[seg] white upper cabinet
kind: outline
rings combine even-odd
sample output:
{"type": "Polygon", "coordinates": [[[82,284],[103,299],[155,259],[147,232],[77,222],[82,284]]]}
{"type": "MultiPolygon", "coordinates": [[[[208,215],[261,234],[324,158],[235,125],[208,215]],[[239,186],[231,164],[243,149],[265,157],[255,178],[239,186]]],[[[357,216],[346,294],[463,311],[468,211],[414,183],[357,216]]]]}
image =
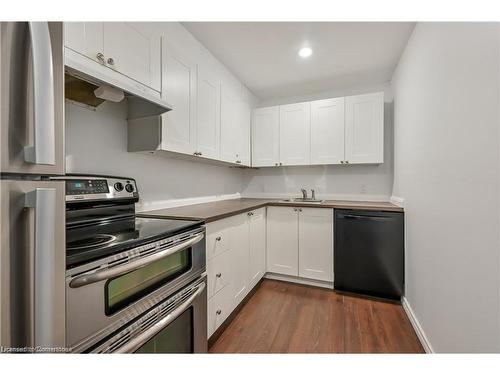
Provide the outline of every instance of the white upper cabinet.
{"type": "Polygon", "coordinates": [[[336,98],[332,99],[320,100],[311,102],[311,164],[340,164],[344,159],[344,108],[345,98],[336,98]]]}
{"type": "Polygon", "coordinates": [[[197,70],[197,145],[196,149],[200,156],[218,160],[220,152],[220,82],[216,73],[202,65],[198,63],[197,70]]]}
{"type": "Polygon", "coordinates": [[[103,35],[104,54],[106,59],[107,66],[120,72],[125,75],[158,91],[161,91],[161,39],[160,35],[149,35],[143,31],[133,23],[123,22],[104,22],[103,35]]]}
{"type": "Polygon", "coordinates": [[[383,163],[384,123],[384,107],[383,92],[377,93],[346,97],[345,110],[345,160],[349,163],[383,163]]]}
{"type": "Polygon", "coordinates": [[[239,114],[238,141],[237,159],[240,160],[242,165],[247,166],[251,166],[250,151],[250,142],[251,120],[251,109],[249,104],[245,100],[241,100],[239,108],[239,114]]]}
{"type": "Polygon", "coordinates": [[[104,52],[103,41],[103,30],[104,24],[101,22],[68,22],[64,24],[65,34],[65,46],[93,60],[98,61],[98,54],[104,52]]]}
{"type": "Polygon", "coordinates": [[[298,212],[297,208],[287,207],[268,207],[267,216],[267,271],[282,274],[294,276],[298,276],[298,212]]]}
{"type": "Polygon", "coordinates": [[[300,103],[280,106],[280,160],[283,165],[310,165],[310,103],[300,103]]]}
{"type": "Polygon", "coordinates": [[[333,282],[333,210],[325,208],[299,208],[299,276],[312,279],[325,281],[329,282],[333,282]]]}
{"type": "Polygon", "coordinates": [[[253,112],[252,127],[252,166],[256,167],[279,166],[279,118],[280,114],[278,105],[273,107],[255,109],[253,112]]]}
{"type": "Polygon", "coordinates": [[[220,156],[221,160],[239,165],[250,166],[250,120],[251,110],[249,105],[244,99],[242,85],[239,83],[231,83],[222,81],[221,85],[220,126],[220,156]]]}
{"type": "Polygon", "coordinates": [[[65,46],[73,51],[94,61],[103,67],[111,69],[133,80],[158,92],[161,92],[161,38],[159,34],[154,35],[143,32],[137,24],[124,22],[68,22],[64,24],[65,30],[65,46]]]}
{"type": "Polygon", "coordinates": [[[240,93],[234,88],[229,85],[222,83],[220,96],[221,98],[221,111],[220,115],[221,119],[220,124],[221,137],[220,152],[220,158],[224,161],[235,163],[239,160],[237,156],[238,152],[238,145],[239,141],[238,137],[239,133],[238,125],[240,120],[239,103],[239,97],[240,93]]]}
{"type": "Polygon", "coordinates": [[[188,57],[184,56],[172,46],[164,40],[163,47],[163,67],[162,71],[163,81],[163,98],[173,106],[174,110],[168,112],[162,115],[162,149],[180,153],[193,154],[196,152],[196,64],[191,61],[188,57]]]}

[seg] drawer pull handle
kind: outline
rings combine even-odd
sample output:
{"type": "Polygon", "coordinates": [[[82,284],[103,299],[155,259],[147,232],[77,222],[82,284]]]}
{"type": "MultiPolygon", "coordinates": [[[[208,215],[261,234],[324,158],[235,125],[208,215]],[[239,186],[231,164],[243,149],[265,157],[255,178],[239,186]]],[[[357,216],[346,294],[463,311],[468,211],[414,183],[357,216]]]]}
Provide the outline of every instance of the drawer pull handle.
{"type": "Polygon", "coordinates": [[[216,236],[216,241],[219,241],[220,242],[222,238],[220,237],[222,236],[218,236],[217,238],[216,236]]]}
{"type": "Polygon", "coordinates": [[[216,312],[217,315],[221,315],[221,309],[218,309],[216,312]]]}
{"type": "Polygon", "coordinates": [[[218,278],[219,278],[223,275],[221,273],[217,273],[216,276],[218,278]]]}

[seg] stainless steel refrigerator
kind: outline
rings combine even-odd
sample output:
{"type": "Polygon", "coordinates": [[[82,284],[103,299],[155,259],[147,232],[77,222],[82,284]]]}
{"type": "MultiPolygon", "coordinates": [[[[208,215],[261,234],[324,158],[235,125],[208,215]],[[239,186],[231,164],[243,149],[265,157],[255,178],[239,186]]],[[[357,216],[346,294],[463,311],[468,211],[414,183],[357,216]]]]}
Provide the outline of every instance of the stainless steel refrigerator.
{"type": "Polygon", "coordinates": [[[23,351],[57,351],[65,346],[65,189],[63,181],[48,181],[49,176],[64,174],[64,86],[63,23],[31,22],[2,22],[0,29],[0,104],[1,108],[0,147],[1,162],[0,253],[0,343],[2,352],[23,351]]]}

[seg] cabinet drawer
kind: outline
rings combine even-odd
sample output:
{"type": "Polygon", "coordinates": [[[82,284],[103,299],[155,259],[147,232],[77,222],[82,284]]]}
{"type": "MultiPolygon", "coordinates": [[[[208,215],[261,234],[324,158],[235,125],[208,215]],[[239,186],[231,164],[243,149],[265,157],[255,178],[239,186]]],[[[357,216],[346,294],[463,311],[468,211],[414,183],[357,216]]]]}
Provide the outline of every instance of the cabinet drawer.
{"type": "Polygon", "coordinates": [[[224,288],[223,288],[208,301],[208,323],[207,327],[208,331],[208,338],[212,335],[226,319],[230,314],[232,310],[232,294],[231,285],[228,285],[224,288]]]}
{"type": "Polygon", "coordinates": [[[207,248],[207,258],[210,259],[230,249],[230,244],[231,230],[233,226],[234,219],[231,218],[226,219],[211,223],[207,224],[207,240],[206,244],[207,248]]]}
{"type": "Polygon", "coordinates": [[[208,284],[208,293],[209,299],[218,292],[230,282],[231,278],[231,261],[232,251],[227,251],[211,259],[207,262],[208,284]]]}

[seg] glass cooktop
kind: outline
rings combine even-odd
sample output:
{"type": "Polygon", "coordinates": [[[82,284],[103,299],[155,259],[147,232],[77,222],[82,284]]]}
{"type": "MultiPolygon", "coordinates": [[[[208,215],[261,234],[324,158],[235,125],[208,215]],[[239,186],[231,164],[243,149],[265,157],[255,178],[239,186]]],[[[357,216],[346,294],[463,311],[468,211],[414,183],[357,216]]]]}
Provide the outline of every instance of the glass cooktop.
{"type": "Polygon", "coordinates": [[[66,236],[66,261],[67,267],[71,267],[97,259],[138,246],[164,238],[178,234],[200,226],[203,222],[197,221],[152,218],[132,217],[128,217],[122,219],[104,222],[96,224],[78,226],[67,229],[66,236]]]}

